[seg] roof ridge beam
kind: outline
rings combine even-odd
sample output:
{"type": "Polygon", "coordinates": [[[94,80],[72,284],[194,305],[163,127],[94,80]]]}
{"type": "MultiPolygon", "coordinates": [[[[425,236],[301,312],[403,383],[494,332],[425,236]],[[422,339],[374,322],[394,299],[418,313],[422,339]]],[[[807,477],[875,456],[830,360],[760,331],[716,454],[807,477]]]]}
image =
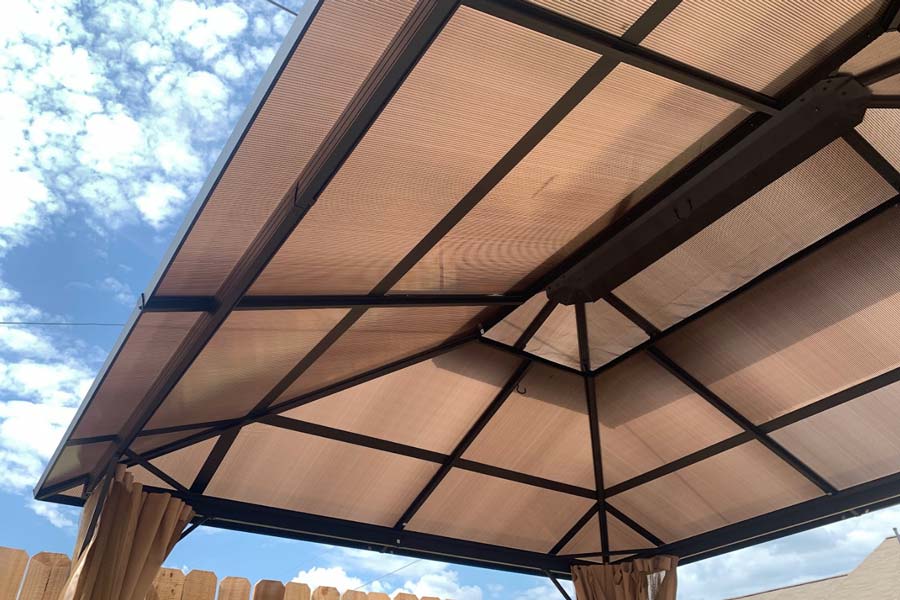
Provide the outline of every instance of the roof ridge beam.
{"type": "MultiPolygon", "coordinates": [[[[304,309],[346,308],[390,308],[423,307],[484,306],[518,306],[526,301],[528,297],[521,295],[483,294],[405,294],[383,295],[291,295],[279,296],[257,295],[246,295],[235,305],[234,310],[281,310],[304,309]]],[[[206,296],[154,296],[143,302],[141,308],[142,312],[213,312],[217,305],[215,298],[206,296]]]]}
{"type": "Polygon", "coordinates": [[[682,243],[829,144],[851,130],[863,120],[871,92],[852,77],[839,76],[823,80],[713,161],[672,193],[652,203],[643,202],[638,205],[631,220],[602,242],[547,288],[548,297],[564,304],[596,301],[677,247],[682,243]]]}

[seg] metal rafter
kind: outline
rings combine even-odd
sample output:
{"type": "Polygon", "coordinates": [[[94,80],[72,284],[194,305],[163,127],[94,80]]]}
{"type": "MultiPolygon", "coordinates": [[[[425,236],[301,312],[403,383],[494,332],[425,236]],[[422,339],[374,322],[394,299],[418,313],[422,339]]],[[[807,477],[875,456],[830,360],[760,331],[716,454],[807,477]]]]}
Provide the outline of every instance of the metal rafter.
{"type": "Polygon", "coordinates": [[[602,462],[602,450],[599,427],[599,416],[594,381],[590,374],[590,353],[585,308],[584,304],[576,304],[575,309],[579,352],[581,367],[583,372],[582,379],[585,391],[585,397],[589,422],[590,437],[596,496],[597,503],[599,508],[599,524],[602,555],[604,562],[609,562],[609,542],[607,516],[608,507],[606,501],[602,462]]]}
{"type": "Polygon", "coordinates": [[[501,390],[455,447],[452,453],[404,512],[393,527],[398,530],[404,529],[446,476],[454,467],[491,419],[515,390],[517,385],[525,375],[532,364],[528,361],[523,361],[517,368],[501,390]]]}
{"type": "MultiPolygon", "coordinates": [[[[419,1],[346,109],[314,154],[296,182],[281,201],[216,294],[217,308],[201,317],[163,370],[128,421],[120,440],[103,457],[89,479],[89,485],[98,480],[101,474],[122,455],[196,358],[280,247],[300,222],[386,105],[459,5],[456,1],[419,1]]],[[[347,328],[352,318],[362,313],[361,309],[354,309],[338,324],[347,328]]],[[[330,334],[327,338],[333,340],[337,337],[330,334]]]]}
{"type": "Polygon", "coordinates": [[[470,7],[540,33],[611,58],[682,84],[768,114],[775,114],[781,109],[781,103],[774,98],[661,54],[639,45],[639,40],[629,40],[625,36],[619,37],[537,5],[519,0],[464,0],[464,4],[470,7]]]}
{"type": "MultiPolygon", "coordinates": [[[[689,373],[655,345],[651,345],[646,348],[646,353],[659,365],[715,408],[721,414],[743,429],[751,438],[757,441],[825,493],[835,494],[838,490],[824,478],[773,439],[758,426],[753,423],[689,373]]],[[[608,293],[604,298],[624,316],[652,336],[659,336],[659,330],[630,306],[612,293],[608,293]]]]}
{"type": "MultiPolygon", "coordinates": [[[[389,295],[353,295],[269,296],[251,295],[245,296],[235,305],[234,310],[280,310],[342,308],[397,308],[420,307],[489,306],[517,306],[528,300],[525,295],[484,294],[391,294],[389,295]]],[[[199,296],[154,296],[144,302],[141,307],[144,312],[210,312],[216,309],[217,303],[215,297],[199,296]]]]}

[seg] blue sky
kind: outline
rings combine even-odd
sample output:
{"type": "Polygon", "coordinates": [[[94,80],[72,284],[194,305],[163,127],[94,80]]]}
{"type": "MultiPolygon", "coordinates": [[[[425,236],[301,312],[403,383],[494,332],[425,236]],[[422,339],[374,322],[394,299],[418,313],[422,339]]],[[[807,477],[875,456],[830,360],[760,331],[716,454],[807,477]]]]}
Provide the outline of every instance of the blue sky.
{"type": "MultiPolygon", "coordinates": [[[[177,0],[6,0],[0,27],[0,255],[0,320],[123,323],[138,299],[231,130],[290,25],[293,16],[262,0],[221,1],[177,0]]],[[[119,332],[119,327],[0,327],[0,545],[69,553],[74,539],[75,510],[34,502],[29,492],[119,332]]],[[[177,547],[166,564],[258,579],[269,578],[354,588],[397,569],[401,570],[364,589],[391,592],[398,590],[459,600],[557,598],[544,579],[202,528],[177,547]]],[[[850,570],[900,523],[900,510],[891,509],[687,567],[681,571],[683,598],[714,599],[850,570]]],[[[299,1],[284,0],[288,6],[299,9],[299,1]]]]}

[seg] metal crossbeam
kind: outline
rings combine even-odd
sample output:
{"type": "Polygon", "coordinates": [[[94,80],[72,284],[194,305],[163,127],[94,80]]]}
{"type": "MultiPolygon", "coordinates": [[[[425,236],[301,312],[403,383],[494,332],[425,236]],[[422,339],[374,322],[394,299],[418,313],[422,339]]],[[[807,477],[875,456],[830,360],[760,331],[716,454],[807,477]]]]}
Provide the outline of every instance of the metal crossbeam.
{"type": "Polygon", "coordinates": [[[604,242],[548,287],[548,297],[564,304],[596,301],[638,273],[839,137],[851,130],[862,121],[871,92],[851,77],[842,76],[824,80],[759,127],[670,195],[652,205],[638,204],[642,211],[604,242]]]}
{"type": "Polygon", "coordinates": [[[500,391],[456,446],[451,454],[403,513],[393,528],[400,530],[404,529],[446,476],[454,467],[491,419],[514,391],[531,366],[531,362],[523,360],[500,391]]]}
{"type": "Polygon", "coordinates": [[[584,386],[588,417],[596,496],[599,512],[599,520],[601,547],[604,562],[609,562],[609,541],[607,517],[608,507],[606,503],[602,461],[602,449],[599,426],[599,417],[594,380],[589,374],[590,370],[590,355],[585,308],[584,304],[577,304],[575,308],[578,343],[581,366],[584,373],[582,377],[584,386]]]}
{"type": "Polygon", "coordinates": [[[753,110],[771,114],[776,114],[781,107],[778,100],[666,56],[639,45],[639,40],[631,40],[624,36],[620,38],[604,31],[535,4],[518,0],[464,0],[465,5],[480,11],[610,58],[733,102],[740,104],[753,110]]]}
{"type": "MultiPolygon", "coordinates": [[[[389,295],[357,295],[263,296],[251,295],[245,296],[235,305],[234,310],[284,310],[338,308],[398,308],[421,307],[488,306],[517,306],[526,301],[527,297],[519,295],[485,294],[391,294],[389,295]]],[[[153,296],[143,303],[141,308],[143,312],[210,312],[215,310],[217,303],[214,297],[198,296],[153,296]]]]}
{"type": "MultiPolygon", "coordinates": [[[[434,1],[418,3],[384,54],[351,101],[346,110],[318,148],[297,180],[280,202],[216,294],[217,308],[199,320],[141,401],[123,429],[122,437],[101,459],[89,478],[90,485],[97,480],[110,464],[114,464],[149,420],[250,287],[265,266],[300,222],[400,86],[406,77],[455,11],[459,3],[434,1]]],[[[354,308],[341,323],[345,322],[358,310],[354,308]]]]}

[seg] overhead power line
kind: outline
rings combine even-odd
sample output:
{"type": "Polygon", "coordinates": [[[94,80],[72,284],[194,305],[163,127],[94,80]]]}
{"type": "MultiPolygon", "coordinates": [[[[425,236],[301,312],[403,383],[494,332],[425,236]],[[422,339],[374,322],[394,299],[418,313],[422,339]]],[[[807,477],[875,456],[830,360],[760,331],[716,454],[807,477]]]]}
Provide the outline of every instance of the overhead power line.
{"type": "Polygon", "coordinates": [[[0,326],[87,326],[110,327],[120,327],[124,326],[124,323],[97,322],[81,322],[59,321],[0,321],[0,326]]]}
{"type": "Polygon", "coordinates": [[[275,0],[265,0],[269,3],[295,16],[297,16],[298,13],[292,10],[284,5],[280,3],[275,0]]]}

